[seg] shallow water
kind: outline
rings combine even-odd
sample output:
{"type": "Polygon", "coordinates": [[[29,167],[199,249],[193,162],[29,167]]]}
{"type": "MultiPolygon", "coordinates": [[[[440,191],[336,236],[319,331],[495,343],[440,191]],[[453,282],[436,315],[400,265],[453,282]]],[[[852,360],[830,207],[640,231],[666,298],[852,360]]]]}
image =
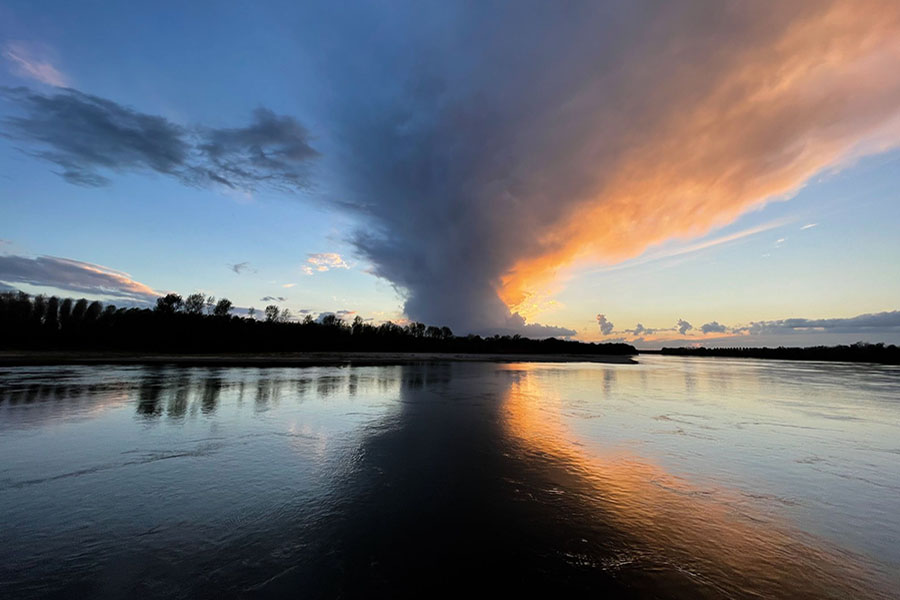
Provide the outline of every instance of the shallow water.
{"type": "Polygon", "coordinates": [[[0,369],[0,597],[172,598],[393,596],[443,593],[591,592],[638,598],[898,597],[900,564],[900,369],[880,366],[643,356],[638,365],[441,363],[406,366],[302,368],[44,367],[0,369]]]}

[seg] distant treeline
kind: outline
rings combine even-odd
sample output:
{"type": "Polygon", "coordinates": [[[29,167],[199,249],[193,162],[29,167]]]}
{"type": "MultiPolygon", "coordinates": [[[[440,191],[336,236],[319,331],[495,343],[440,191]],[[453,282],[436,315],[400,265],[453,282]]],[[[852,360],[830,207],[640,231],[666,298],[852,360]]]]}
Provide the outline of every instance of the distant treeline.
{"type": "Polygon", "coordinates": [[[289,312],[271,304],[258,317],[252,312],[246,316],[232,315],[232,302],[193,293],[185,298],[173,293],[158,299],[155,308],[120,308],[82,299],[33,296],[20,292],[0,293],[0,347],[8,349],[147,351],[164,353],[225,352],[371,351],[542,354],[636,354],[635,348],[627,344],[594,344],[552,338],[537,340],[517,336],[455,336],[449,328],[412,323],[403,326],[389,322],[373,325],[358,317],[349,323],[330,313],[317,320],[309,316],[295,322],[289,312]]]}
{"type": "Polygon", "coordinates": [[[852,345],[840,345],[834,346],[758,348],[750,347],[722,348],[663,348],[660,353],[670,355],[736,357],[774,359],[826,361],[868,362],[887,364],[900,364],[900,347],[881,343],[873,344],[859,342],[852,345]]]}

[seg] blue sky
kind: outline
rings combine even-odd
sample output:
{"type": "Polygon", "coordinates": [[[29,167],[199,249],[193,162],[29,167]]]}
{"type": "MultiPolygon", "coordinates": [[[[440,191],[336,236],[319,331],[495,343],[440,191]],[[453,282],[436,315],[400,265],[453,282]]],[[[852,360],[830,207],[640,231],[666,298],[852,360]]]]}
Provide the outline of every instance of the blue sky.
{"type": "Polygon", "coordinates": [[[900,341],[899,151],[900,87],[878,70],[900,58],[892,5],[872,1],[842,20],[848,2],[800,3],[786,14],[761,14],[749,3],[724,12],[711,3],[660,7],[594,3],[557,10],[546,4],[361,3],[338,9],[325,4],[252,4],[0,3],[0,131],[0,282],[31,293],[86,295],[121,303],[149,301],[152,292],[207,292],[245,307],[277,303],[299,314],[344,311],[377,321],[411,319],[450,324],[454,330],[573,336],[583,340],[624,339],[645,347],[686,343],[757,345],[900,341]],[[126,119],[121,132],[157,117],[188,151],[170,171],[152,166],[165,148],[149,127],[104,145],[102,128],[70,116],[39,113],[55,97],[59,106],[110,111],[105,118],[126,119]],[[107,287],[75,281],[98,265],[107,287]],[[91,182],[58,176],[73,160],[91,182]],[[216,171],[233,178],[227,186],[194,175],[216,171]],[[276,163],[252,162],[258,144],[276,163]],[[273,130],[253,113],[262,107],[272,116],[273,130]],[[42,256],[66,259],[66,263],[33,262],[42,256]]]}

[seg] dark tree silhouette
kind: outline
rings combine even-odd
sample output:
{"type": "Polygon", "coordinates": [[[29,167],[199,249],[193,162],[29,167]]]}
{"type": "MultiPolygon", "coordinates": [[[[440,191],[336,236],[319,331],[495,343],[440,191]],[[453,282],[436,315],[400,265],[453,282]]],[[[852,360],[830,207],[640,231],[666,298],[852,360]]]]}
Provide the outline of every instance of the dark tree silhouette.
{"type": "Polygon", "coordinates": [[[266,322],[273,323],[279,320],[280,311],[278,305],[268,305],[265,309],[265,316],[266,322]]]}
{"type": "Polygon", "coordinates": [[[163,297],[158,298],[156,304],[156,310],[162,313],[173,314],[182,309],[184,303],[181,296],[177,294],[171,293],[163,297]]]}
{"type": "Polygon", "coordinates": [[[751,347],[711,348],[700,347],[692,348],[663,348],[660,352],[667,355],[692,356],[706,356],[773,359],[828,361],[868,362],[887,364],[900,364],[900,348],[894,345],[886,345],[882,343],[871,344],[860,341],[852,345],[842,345],[832,346],[759,348],[751,347]]]}
{"type": "Polygon", "coordinates": [[[213,311],[213,315],[217,317],[225,317],[229,315],[232,309],[232,302],[226,298],[222,298],[215,306],[213,311]]]}
{"type": "Polygon", "coordinates": [[[449,328],[412,323],[404,327],[390,322],[374,325],[357,316],[349,325],[335,314],[324,315],[319,323],[308,314],[300,323],[292,321],[289,311],[270,304],[265,311],[265,321],[231,315],[232,303],[224,297],[216,303],[211,315],[203,311],[202,294],[190,295],[186,303],[179,294],[169,294],[158,299],[154,309],[105,307],[96,301],[35,297],[22,293],[0,293],[0,347],[8,349],[149,351],[162,353],[225,352],[381,351],[522,354],[634,354],[636,349],[626,344],[596,344],[554,339],[535,340],[516,336],[454,336],[449,328]]]}
{"type": "Polygon", "coordinates": [[[186,313],[196,315],[202,314],[206,303],[205,295],[200,293],[193,293],[185,298],[184,303],[184,309],[186,313]]]}

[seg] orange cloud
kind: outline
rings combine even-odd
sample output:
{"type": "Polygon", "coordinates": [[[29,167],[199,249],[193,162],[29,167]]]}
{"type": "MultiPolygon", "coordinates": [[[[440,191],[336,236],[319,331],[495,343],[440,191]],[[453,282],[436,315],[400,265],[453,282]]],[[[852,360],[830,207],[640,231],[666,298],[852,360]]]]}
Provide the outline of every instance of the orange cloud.
{"type": "Polygon", "coordinates": [[[862,155],[895,147],[900,136],[900,79],[895,74],[900,61],[900,3],[890,0],[752,5],[745,28],[723,44],[722,32],[705,40],[703,31],[651,45],[655,56],[638,56],[626,84],[653,98],[624,94],[634,105],[612,109],[597,105],[596,116],[578,103],[592,91],[573,97],[571,110],[582,112],[584,134],[567,137],[569,163],[555,173],[584,179],[572,201],[561,204],[565,213],[542,232],[538,244],[512,266],[500,280],[499,296],[514,311],[527,306],[530,298],[547,293],[563,269],[577,260],[616,262],[637,256],[649,247],[673,238],[691,239],[732,221],[745,212],[774,199],[785,199],[815,174],[862,155]],[[658,78],[648,85],[647,77],[658,78]]]}
{"type": "Polygon", "coordinates": [[[145,302],[151,301],[161,294],[139,281],[132,279],[130,275],[104,266],[61,257],[43,256],[32,258],[14,255],[1,255],[0,260],[0,281],[50,287],[68,291],[123,298],[145,302]]]}

